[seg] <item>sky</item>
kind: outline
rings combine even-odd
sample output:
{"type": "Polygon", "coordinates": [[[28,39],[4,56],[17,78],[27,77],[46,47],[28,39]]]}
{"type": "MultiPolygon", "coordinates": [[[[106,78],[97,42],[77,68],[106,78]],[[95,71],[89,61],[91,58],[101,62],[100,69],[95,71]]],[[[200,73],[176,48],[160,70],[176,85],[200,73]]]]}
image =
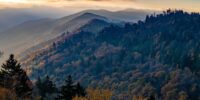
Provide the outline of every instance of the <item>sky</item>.
{"type": "Polygon", "coordinates": [[[137,9],[141,9],[160,10],[164,10],[169,8],[176,9],[182,9],[188,11],[196,12],[200,12],[200,0],[0,0],[0,9],[11,8],[22,8],[41,7],[53,7],[72,10],[80,11],[78,10],[93,9],[98,9],[117,10],[126,9],[130,8],[137,9]]]}

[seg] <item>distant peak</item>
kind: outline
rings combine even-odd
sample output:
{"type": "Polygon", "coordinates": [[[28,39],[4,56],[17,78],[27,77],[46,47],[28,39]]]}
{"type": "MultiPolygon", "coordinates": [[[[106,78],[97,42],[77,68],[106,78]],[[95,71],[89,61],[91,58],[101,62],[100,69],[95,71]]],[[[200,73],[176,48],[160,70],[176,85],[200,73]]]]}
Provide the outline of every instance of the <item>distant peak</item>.
{"type": "Polygon", "coordinates": [[[78,17],[76,18],[89,18],[102,19],[108,19],[106,17],[98,15],[93,13],[87,12],[84,13],[78,17]]]}
{"type": "Polygon", "coordinates": [[[89,12],[88,12],[84,13],[80,16],[100,16],[89,12]]]}

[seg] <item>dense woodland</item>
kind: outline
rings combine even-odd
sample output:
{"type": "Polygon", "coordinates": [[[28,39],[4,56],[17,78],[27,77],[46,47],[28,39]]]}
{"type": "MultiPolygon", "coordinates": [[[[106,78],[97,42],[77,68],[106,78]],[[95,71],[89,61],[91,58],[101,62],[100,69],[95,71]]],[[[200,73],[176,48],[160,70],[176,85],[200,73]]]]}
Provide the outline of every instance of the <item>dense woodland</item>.
{"type": "MultiPolygon", "coordinates": [[[[74,83],[70,74],[65,81],[65,82],[62,87],[57,88],[53,81],[51,80],[49,76],[46,76],[43,80],[39,77],[35,83],[33,85],[33,82],[31,81],[26,73],[26,71],[22,69],[20,64],[15,58],[14,60],[14,55],[10,55],[9,59],[1,66],[2,68],[0,72],[0,100],[75,100],[80,100],[85,99],[83,100],[88,100],[89,97],[91,99],[95,97],[99,91],[102,92],[102,93],[97,95],[102,96],[106,98],[106,100],[110,99],[112,95],[108,93],[110,93],[110,92],[99,90],[94,90],[92,89],[88,90],[88,95],[85,89],[81,86],[79,82],[75,84],[74,83]],[[91,95],[95,95],[94,97],[90,97],[91,95]],[[96,94],[95,91],[98,91],[96,94]]],[[[101,100],[103,99],[99,99],[97,100],[101,100]]]]}
{"type": "Polygon", "coordinates": [[[9,90],[11,89],[15,89],[16,97],[27,97],[35,95],[38,95],[39,99],[50,98],[71,100],[73,98],[76,100],[88,100],[93,97],[94,99],[97,95],[104,95],[99,97],[116,100],[116,99],[125,100],[152,100],[156,99],[167,100],[200,100],[200,39],[200,14],[196,13],[189,13],[179,10],[168,10],[158,15],[151,15],[147,16],[145,21],[139,21],[138,23],[132,24],[128,23],[123,26],[111,25],[96,33],[81,30],[75,34],[71,35],[63,35],[52,44],[46,48],[42,48],[28,55],[22,62],[23,68],[28,68],[27,72],[31,80],[36,82],[31,82],[26,74],[15,61],[11,55],[10,59],[6,63],[2,65],[1,79],[10,78],[5,80],[10,81],[16,80],[17,84],[23,85],[23,88],[11,82],[13,84],[1,83],[4,88],[9,90]],[[72,82],[71,76],[65,77],[68,75],[72,75],[75,83],[72,82]],[[29,81],[33,84],[31,88],[28,86],[29,81]],[[10,62],[14,62],[14,66],[11,66],[10,62]],[[9,86],[16,86],[13,88],[9,86]],[[52,94],[49,97],[48,94],[52,94]],[[26,96],[23,92],[27,94],[26,96]]]}

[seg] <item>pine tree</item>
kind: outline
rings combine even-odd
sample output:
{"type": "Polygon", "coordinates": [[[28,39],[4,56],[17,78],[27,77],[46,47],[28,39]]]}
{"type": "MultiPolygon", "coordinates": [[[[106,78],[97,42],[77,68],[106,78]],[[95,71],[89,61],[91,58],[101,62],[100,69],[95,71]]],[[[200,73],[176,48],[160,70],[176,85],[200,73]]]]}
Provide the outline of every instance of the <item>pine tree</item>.
{"type": "Polygon", "coordinates": [[[65,100],[72,100],[73,98],[73,96],[74,98],[76,94],[75,91],[75,87],[74,89],[72,78],[70,74],[65,82],[65,85],[61,87],[61,90],[59,96],[58,94],[58,99],[65,100]]]}
{"type": "Polygon", "coordinates": [[[155,100],[155,98],[152,94],[147,100],[155,100]]]}
{"type": "Polygon", "coordinates": [[[39,77],[36,83],[36,85],[39,91],[39,95],[40,94],[42,98],[45,98],[47,94],[52,94],[56,92],[57,90],[56,86],[53,82],[49,77],[48,75],[43,81],[39,78],[41,77],[39,77]]]}
{"type": "Polygon", "coordinates": [[[56,91],[56,87],[52,80],[49,78],[49,77],[48,75],[44,81],[44,83],[43,83],[46,90],[45,92],[49,94],[51,94],[55,92],[56,91]]]}
{"type": "Polygon", "coordinates": [[[43,98],[44,97],[45,97],[44,89],[43,84],[40,77],[38,77],[38,79],[35,84],[38,90],[39,95],[43,98]]]}
{"type": "Polygon", "coordinates": [[[26,73],[21,67],[21,66],[18,62],[18,61],[14,59],[14,55],[12,54],[11,54],[9,59],[0,67],[2,67],[1,72],[1,78],[3,78],[2,87],[7,88],[11,90],[14,90],[19,98],[23,98],[31,95],[32,89],[32,83],[29,79],[26,73]]]}
{"type": "Polygon", "coordinates": [[[79,82],[78,82],[75,87],[75,91],[77,96],[80,97],[85,97],[86,93],[85,89],[81,86],[79,82]]]}

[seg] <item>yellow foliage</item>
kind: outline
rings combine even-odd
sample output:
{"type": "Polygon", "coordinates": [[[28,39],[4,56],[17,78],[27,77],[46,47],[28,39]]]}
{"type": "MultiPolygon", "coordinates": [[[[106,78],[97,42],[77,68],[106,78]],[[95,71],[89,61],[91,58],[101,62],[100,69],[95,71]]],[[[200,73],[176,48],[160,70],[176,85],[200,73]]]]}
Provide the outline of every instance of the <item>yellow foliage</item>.
{"type": "Polygon", "coordinates": [[[187,93],[183,91],[182,90],[179,94],[179,96],[178,100],[187,100],[187,93]]]}
{"type": "Polygon", "coordinates": [[[133,96],[132,100],[146,100],[148,99],[142,96],[133,96]]]}
{"type": "Polygon", "coordinates": [[[94,89],[90,88],[88,89],[87,90],[87,95],[84,99],[84,97],[76,97],[72,100],[111,100],[112,95],[113,95],[112,91],[105,89],[106,90],[102,89],[94,89]]]}
{"type": "Polygon", "coordinates": [[[3,88],[0,87],[0,100],[17,100],[16,94],[10,90],[3,88]]]}
{"type": "Polygon", "coordinates": [[[32,100],[42,100],[42,97],[40,96],[34,96],[34,99],[32,100]]]}
{"type": "Polygon", "coordinates": [[[89,100],[85,97],[79,97],[77,96],[72,99],[74,100],[89,100]]]}
{"type": "Polygon", "coordinates": [[[112,92],[110,90],[96,89],[89,89],[87,90],[88,96],[89,98],[93,100],[110,100],[112,95],[112,92]]]}

